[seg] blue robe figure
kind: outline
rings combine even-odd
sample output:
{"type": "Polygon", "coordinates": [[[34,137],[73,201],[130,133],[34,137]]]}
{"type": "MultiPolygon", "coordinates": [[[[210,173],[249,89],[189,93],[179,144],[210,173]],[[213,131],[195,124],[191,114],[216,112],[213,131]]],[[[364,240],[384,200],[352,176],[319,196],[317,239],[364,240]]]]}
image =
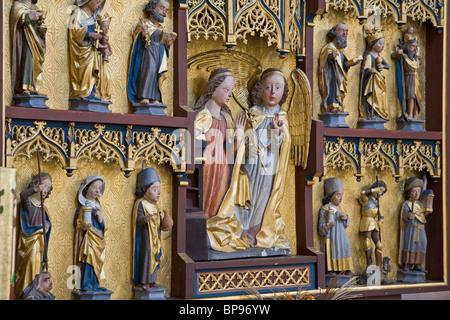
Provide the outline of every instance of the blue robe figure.
{"type": "Polygon", "coordinates": [[[136,28],[133,38],[133,44],[130,61],[127,89],[128,99],[133,104],[162,103],[162,98],[160,88],[159,81],[162,76],[167,70],[167,60],[170,49],[160,42],[163,35],[163,31],[155,26],[148,20],[143,20],[140,25],[136,28]],[[143,27],[149,30],[147,36],[142,33],[143,27]]]}
{"type": "Polygon", "coordinates": [[[100,175],[92,175],[82,182],[78,195],[79,205],[76,212],[74,221],[75,233],[75,251],[74,260],[76,265],[80,268],[81,274],[79,282],[83,291],[105,292],[109,290],[100,286],[99,281],[105,279],[103,269],[106,243],[105,240],[105,228],[104,215],[98,197],[103,194],[105,187],[105,181],[100,175]]]}

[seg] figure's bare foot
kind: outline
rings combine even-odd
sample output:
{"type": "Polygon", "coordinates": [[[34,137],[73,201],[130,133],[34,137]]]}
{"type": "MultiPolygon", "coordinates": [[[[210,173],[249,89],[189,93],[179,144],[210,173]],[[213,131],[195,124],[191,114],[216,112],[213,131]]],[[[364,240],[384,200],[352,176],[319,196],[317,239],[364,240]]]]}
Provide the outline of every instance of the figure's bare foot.
{"type": "Polygon", "coordinates": [[[148,291],[150,287],[150,284],[144,284],[140,286],[142,287],[141,288],[146,291],[148,291]]]}
{"type": "Polygon", "coordinates": [[[31,92],[29,90],[25,90],[20,94],[26,96],[31,95],[31,92]]]}
{"type": "Polygon", "coordinates": [[[149,99],[141,99],[140,102],[140,104],[149,104],[150,103],[149,99]]]}

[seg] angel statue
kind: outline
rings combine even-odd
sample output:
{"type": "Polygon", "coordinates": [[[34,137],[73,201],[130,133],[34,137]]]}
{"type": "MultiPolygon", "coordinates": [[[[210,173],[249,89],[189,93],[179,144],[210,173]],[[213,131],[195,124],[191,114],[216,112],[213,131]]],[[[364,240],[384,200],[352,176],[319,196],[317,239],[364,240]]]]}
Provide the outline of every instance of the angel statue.
{"type": "Polygon", "coordinates": [[[224,252],[241,252],[251,248],[255,255],[267,254],[278,255],[291,253],[289,240],[284,231],[285,223],[279,211],[280,202],[283,195],[292,143],[292,138],[288,121],[288,113],[281,107],[287,100],[289,96],[289,88],[287,80],[282,71],[276,68],[268,68],[263,72],[251,91],[251,99],[253,106],[245,111],[246,121],[244,137],[237,147],[235,162],[231,175],[230,186],[216,215],[207,220],[207,228],[210,246],[214,250],[224,252]]]}
{"type": "Polygon", "coordinates": [[[366,31],[366,38],[367,46],[363,56],[363,61],[361,65],[361,85],[360,89],[359,118],[358,125],[360,128],[373,129],[386,129],[383,124],[389,120],[389,109],[387,101],[387,89],[385,77],[381,72],[390,68],[386,61],[382,58],[381,53],[385,46],[385,40],[382,29],[375,29],[366,31]]]}
{"type": "Polygon", "coordinates": [[[18,107],[48,108],[44,102],[49,99],[41,93],[43,66],[45,60],[46,46],[46,38],[47,28],[45,24],[46,14],[47,10],[38,8],[37,4],[37,0],[18,0],[13,3],[10,13],[10,29],[12,44],[12,75],[13,99],[18,107]]]}
{"type": "Polygon", "coordinates": [[[322,98],[320,118],[326,127],[349,127],[345,122],[345,116],[349,115],[344,110],[343,102],[347,91],[347,74],[350,68],[356,65],[362,61],[362,57],[358,57],[351,60],[347,59],[342,50],[347,47],[348,27],[345,23],[339,23],[327,32],[327,44],[321,50],[319,60],[319,91],[322,98]]]}

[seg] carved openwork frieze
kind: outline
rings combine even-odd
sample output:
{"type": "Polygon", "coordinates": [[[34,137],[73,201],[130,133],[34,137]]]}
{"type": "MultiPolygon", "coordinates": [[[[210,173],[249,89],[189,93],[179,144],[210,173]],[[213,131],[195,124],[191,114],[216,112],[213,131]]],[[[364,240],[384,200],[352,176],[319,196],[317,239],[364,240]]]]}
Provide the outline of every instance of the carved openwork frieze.
{"type": "Polygon", "coordinates": [[[304,56],[304,38],[302,34],[304,27],[304,10],[305,0],[254,0],[234,1],[212,0],[193,0],[188,2],[188,33],[190,39],[223,39],[225,45],[230,48],[236,45],[238,40],[247,43],[248,37],[258,35],[267,38],[268,45],[276,45],[277,50],[283,55],[289,52],[293,52],[299,57],[304,56]]]}
{"type": "Polygon", "coordinates": [[[197,274],[197,284],[196,293],[199,297],[209,295],[242,292],[248,293],[253,290],[264,291],[264,289],[270,292],[275,288],[279,288],[297,290],[301,287],[304,288],[313,285],[314,278],[312,272],[312,266],[308,265],[298,265],[296,266],[284,266],[276,268],[261,268],[224,271],[225,270],[205,271],[199,271],[197,274]]]}
{"type": "Polygon", "coordinates": [[[423,22],[427,21],[431,21],[436,28],[442,29],[444,25],[444,14],[445,0],[326,0],[327,6],[327,10],[331,7],[341,10],[348,11],[354,10],[360,21],[365,21],[370,15],[377,14],[383,17],[391,16],[399,25],[405,24],[408,17],[414,20],[423,22]]]}
{"type": "Polygon", "coordinates": [[[358,181],[365,175],[367,168],[378,170],[389,170],[397,182],[404,174],[405,169],[416,171],[425,171],[429,172],[430,176],[436,179],[441,177],[441,141],[419,140],[381,139],[364,138],[325,137],[324,146],[324,173],[325,177],[328,168],[346,170],[344,169],[351,169],[358,181]]]}
{"type": "Polygon", "coordinates": [[[6,146],[6,167],[13,167],[14,157],[23,156],[29,158],[38,151],[42,154],[44,162],[52,160],[61,162],[69,177],[77,167],[78,159],[101,159],[106,163],[116,160],[127,177],[135,169],[135,165],[138,160],[155,162],[159,164],[169,164],[175,172],[186,172],[184,128],[175,130],[166,128],[125,125],[112,125],[69,122],[53,122],[26,120],[7,119],[6,146]]]}

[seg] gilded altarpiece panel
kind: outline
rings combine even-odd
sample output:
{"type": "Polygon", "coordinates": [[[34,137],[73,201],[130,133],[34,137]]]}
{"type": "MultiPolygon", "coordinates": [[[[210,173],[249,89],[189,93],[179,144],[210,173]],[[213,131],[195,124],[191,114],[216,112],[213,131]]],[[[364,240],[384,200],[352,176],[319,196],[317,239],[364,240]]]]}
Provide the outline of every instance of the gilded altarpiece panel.
{"type": "MultiPolygon", "coordinates": [[[[63,110],[69,110],[68,33],[67,29],[69,17],[73,9],[74,0],[41,0],[38,5],[47,11],[46,23],[48,30],[46,36],[46,51],[43,74],[42,93],[49,97],[47,104],[50,109],[63,110]]],[[[109,36],[113,54],[111,56],[109,66],[112,80],[111,87],[111,99],[112,103],[110,107],[113,113],[132,113],[126,93],[129,61],[132,44],[132,30],[139,23],[139,19],[143,17],[143,7],[149,1],[143,0],[128,1],[124,0],[114,0],[106,2],[103,12],[108,13],[112,18],[110,26],[109,36]]],[[[4,54],[4,100],[6,105],[12,105],[11,74],[11,57],[10,50],[6,50],[4,54]]],[[[164,102],[167,106],[166,113],[171,116],[173,108],[172,93],[173,64],[171,62],[161,89],[164,102]]],[[[3,40],[4,48],[9,48],[11,41],[9,31],[9,14],[13,1],[6,0],[3,7],[4,35],[3,40]]],[[[172,11],[172,6],[163,26],[169,30],[173,30],[172,11]]],[[[169,56],[173,58],[173,45],[170,49],[169,56]]]]}
{"type": "MultiPolygon", "coordinates": [[[[114,148],[101,143],[95,148],[85,148],[86,154],[77,154],[76,165],[72,169],[69,154],[73,151],[66,136],[60,141],[61,151],[47,158],[55,149],[59,133],[54,131],[53,141],[37,139],[16,153],[7,155],[7,164],[17,170],[17,189],[22,190],[37,171],[36,149],[43,152],[42,170],[53,175],[53,192],[47,203],[53,227],[49,251],[50,271],[53,276],[53,292],[57,299],[71,299],[68,268],[73,264],[73,215],[76,209],[76,194],[82,180],[91,174],[100,174],[106,178],[106,191],[100,200],[106,214],[106,243],[105,286],[114,291],[113,299],[132,299],[131,266],[131,228],[130,217],[134,200],[136,177],[144,159],[135,156],[131,167],[121,157],[127,158],[127,142],[119,143],[118,149],[111,153],[114,148]]],[[[214,67],[227,67],[234,70],[236,58],[254,67],[254,71],[239,76],[255,76],[268,67],[278,67],[288,78],[297,65],[298,59],[304,55],[304,40],[300,31],[304,26],[299,16],[291,15],[289,19],[281,19],[280,1],[240,1],[236,10],[237,24],[228,23],[233,17],[230,10],[232,1],[192,1],[187,6],[189,37],[190,41],[187,45],[188,90],[188,105],[193,106],[203,90],[209,71],[214,67]],[[211,10],[207,3],[222,6],[222,10],[211,10]],[[267,14],[271,10],[279,13],[275,17],[267,14]],[[276,23],[284,23],[284,28],[277,28],[276,23]],[[253,5],[255,11],[245,11],[253,5]]],[[[345,182],[345,194],[342,206],[352,219],[348,232],[352,248],[354,272],[363,269],[364,262],[358,228],[360,208],[357,198],[362,187],[369,186],[377,178],[386,182],[389,192],[380,202],[385,220],[383,234],[390,234],[383,239],[387,254],[391,257],[392,272],[389,277],[395,278],[398,268],[395,262],[398,252],[399,212],[405,179],[423,169],[436,179],[440,179],[440,143],[435,141],[429,146],[413,141],[402,142],[381,141],[382,147],[375,141],[367,141],[367,153],[362,152],[355,146],[351,153],[355,158],[342,160],[326,158],[327,143],[330,151],[337,140],[329,139],[325,141],[324,160],[324,178],[335,176],[345,182]],[[417,155],[417,159],[406,158],[406,163],[399,163],[395,152],[398,148],[417,155]],[[366,154],[380,147],[370,163],[361,162],[361,154],[366,154]],[[414,151],[414,147],[424,147],[422,151],[414,151]]],[[[398,28],[399,22],[407,22],[414,26],[418,36],[420,49],[426,55],[426,28],[420,21],[431,18],[433,26],[442,27],[442,18],[439,7],[433,16],[422,1],[404,1],[405,8],[400,10],[393,1],[327,1],[328,12],[323,16],[316,16],[309,26],[314,28],[314,74],[312,78],[313,117],[317,117],[320,98],[317,85],[318,56],[328,30],[338,22],[345,21],[349,27],[349,46],[345,53],[353,58],[363,53],[364,45],[361,4],[381,5],[387,13],[381,17],[387,44],[383,55],[390,56],[403,32],[398,28]]],[[[73,0],[43,0],[40,4],[48,9],[48,23],[47,53],[43,76],[50,109],[68,110],[68,84],[59,80],[68,79],[67,60],[67,20],[73,0]]],[[[113,53],[111,67],[113,81],[112,94],[112,112],[117,113],[130,113],[126,96],[127,68],[131,45],[131,30],[142,15],[142,7],[147,1],[140,0],[129,3],[123,0],[107,1],[105,10],[113,17],[110,34],[113,53]]],[[[296,167],[291,159],[280,212],[286,224],[286,234],[290,241],[293,254],[297,253],[295,194],[302,191],[295,188],[296,167]]],[[[172,177],[176,166],[152,160],[149,149],[145,166],[155,167],[162,179],[161,206],[169,211],[172,203],[172,177]]],[[[234,116],[248,106],[246,82],[238,77],[235,94],[229,105],[234,116]]],[[[345,100],[346,111],[351,113],[346,122],[355,129],[358,118],[358,90],[350,90],[345,100]]],[[[318,213],[323,195],[323,180],[315,178],[313,183],[312,223],[317,227],[318,213]]],[[[12,93],[10,89],[10,51],[4,52],[4,100],[6,105],[12,105],[12,93]]],[[[386,125],[388,130],[395,130],[400,108],[394,90],[388,92],[390,122],[386,125]]],[[[171,82],[173,72],[170,66],[162,92],[169,116],[173,109],[171,82]]],[[[158,282],[170,288],[171,260],[165,259],[159,271],[158,282]]],[[[301,14],[304,1],[290,1],[284,10],[301,14]]],[[[170,257],[171,233],[163,233],[163,256],[170,257]]],[[[297,275],[296,285],[307,283],[310,272],[294,270],[290,275],[297,275]]],[[[348,77],[351,88],[359,86],[359,67],[350,71],[348,77]]],[[[219,283],[224,275],[204,272],[202,280],[219,283]]],[[[395,88],[395,69],[392,65],[386,75],[388,87],[395,88]]],[[[3,13],[4,30],[8,30],[8,14],[12,1],[5,1],[3,13]]],[[[127,141],[127,130],[122,130],[122,135],[110,139],[127,141]]],[[[425,65],[419,72],[422,88],[425,83],[425,65]]],[[[10,39],[8,32],[4,32],[4,47],[9,48],[10,39]]],[[[320,240],[314,228],[314,244],[318,249],[320,240]]],[[[102,126],[94,125],[93,134],[102,130],[102,126]]],[[[208,287],[199,287],[200,290],[214,291],[208,282],[208,287]]],[[[17,151],[14,145],[9,145],[7,152],[17,151]]],[[[18,143],[22,138],[9,139],[11,143],[18,143]]],[[[164,25],[172,30],[171,19],[164,25]]],[[[426,112],[421,112],[420,119],[426,119],[426,112]]]]}

